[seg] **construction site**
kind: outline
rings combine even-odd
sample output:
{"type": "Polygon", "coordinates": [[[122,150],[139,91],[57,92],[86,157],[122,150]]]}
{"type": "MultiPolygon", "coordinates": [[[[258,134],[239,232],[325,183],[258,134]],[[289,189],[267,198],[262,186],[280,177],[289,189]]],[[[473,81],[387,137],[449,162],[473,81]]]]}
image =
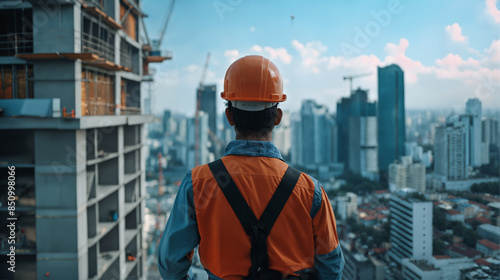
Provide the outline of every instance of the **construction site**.
{"type": "MultiPolygon", "coordinates": [[[[0,217],[4,220],[10,215],[16,218],[15,229],[11,229],[15,236],[15,273],[2,269],[0,279],[146,279],[146,240],[144,228],[145,190],[145,125],[153,120],[148,108],[150,97],[142,85],[154,81],[149,65],[171,59],[171,53],[157,49],[162,39],[150,42],[145,30],[143,19],[146,15],[139,0],[78,0],[72,1],[0,1],[0,135],[2,142],[0,149],[0,172],[5,173],[15,166],[15,213],[7,204],[7,192],[0,193],[0,217]]],[[[1,261],[5,265],[11,248],[7,232],[2,231],[0,238],[1,261]]]]}

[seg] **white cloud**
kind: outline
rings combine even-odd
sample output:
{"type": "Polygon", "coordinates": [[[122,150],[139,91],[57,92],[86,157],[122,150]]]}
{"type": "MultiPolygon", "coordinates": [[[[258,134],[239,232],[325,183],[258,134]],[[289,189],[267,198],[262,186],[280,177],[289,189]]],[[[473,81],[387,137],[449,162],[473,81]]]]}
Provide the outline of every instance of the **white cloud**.
{"type": "Polygon", "coordinates": [[[447,33],[453,41],[458,42],[467,42],[468,38],[467,37],[462,35],[462,30],[458,23],[454,23],[454,24],[446,26],[445,29],[447,33]]]}
{"type": "Polygon", "coordinates": [[[234,49],[232,50],[226,50],[225,53],[225,57],[226,57],[228,62],[231,63],[233,62],[240,57],[240,54],[238,50],[234,49]]]}
{"type": "Polygon", "coordinates": [[[198,66],[193,64],[186,66],[182,68],[183,71],[187,71],[192,73],[193,72],[197,70],[198,68],[198,66]]]}
{"type": "Polygon", "coordinates": [[[497,5],[497,0],[486,0],[485,2],[486,6],[485,8],[485,12],[491,16],[496,23],[500,23],[500,10],[497,8],[496,3],[497,5]]]}
{"type": "Polygon", "coordinates": [[[278,60],[285,64],[290,64],[292,60],[292,56],[289,54],[285,48],[273,48],[268,46],[264,47],[262,47],[258,45],[255,45],[250,48],[251,53],[252,52],[258,54],[260,54],[272,60],[278,60]]]}
{"type": "Polygon", "coordinates": [[[327,47],[320,42],[316,41],[309,42],[304,45],[297,40],[292,40],[291,44],[299,53],[301,57],[301,63],[305,68],[310,70],[315,73],[320,73],[320,68],[317,66],[328,62],[328,58],[321,55],[327,51],[327,47]]]}
{"type": "Polygon", "coordinates": [[[251,26],[250,29],[251,32],[254,32],[255,31],[255,27],[251,26]]]}
{"type": "Polygon", "coordinates": [[[250,51],[258,53],[261,53],[262,51],[262,47],[258,45],[255,45],[251,47],[250,50],[250,51]]]}

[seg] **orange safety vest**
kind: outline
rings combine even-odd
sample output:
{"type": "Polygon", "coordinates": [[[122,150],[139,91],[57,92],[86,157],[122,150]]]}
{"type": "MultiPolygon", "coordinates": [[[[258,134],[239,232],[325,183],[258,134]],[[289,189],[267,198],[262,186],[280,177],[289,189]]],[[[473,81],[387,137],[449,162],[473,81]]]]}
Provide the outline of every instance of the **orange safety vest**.
{"type": "MultiPolygon", "coordinates": [[[[273,270],[280,271],[285,277],[289,275],[297,275],[295,272],[314,267],[314,254],[326,254],[334,250],[339,245],[334,214],[325,192],[321,189],[321,205],[317,213],[311,218],[311,211],[315,194],[315,183],[308,175],[302,173],[292,193],[272,229],[267,240],[267,247],[269,259],[268,268],[273,270]]],[[[241,279],[248,275],[251,265],[250,253],[251,241],[219,187],[208,166],[204,165],[192,169],[193,197],[200,237],[199,252],[203,267],[219,278],[228,279],[241,279]]],[[[229,155],[222,158],[223,162],[239,190],[258,219],[261,215],[275,191],[288,166],[285,162],[277,158],[236,155],[229,155]]]]}

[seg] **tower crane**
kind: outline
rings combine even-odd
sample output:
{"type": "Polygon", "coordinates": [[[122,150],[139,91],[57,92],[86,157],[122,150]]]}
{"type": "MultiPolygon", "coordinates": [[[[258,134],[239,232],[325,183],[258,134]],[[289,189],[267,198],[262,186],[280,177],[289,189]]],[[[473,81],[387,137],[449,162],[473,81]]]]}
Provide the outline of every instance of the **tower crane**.
{"type": "Polygon", "coordinates": [[[200,144],[200,138],[199,117],[199,113],[201,109],[201,89],[203,85],[204,80],[205,80],[208,67],[211,55],[210,51],[207,55],[204,66],[200,80],[199,85],[197,92],[196,108],[195,115],[195,166],[198,166],[200,163],[200,150],[199,152],[200,144]]]}
{"type": "Polygon", "coordinates": [[[352,93],[352,83],[353,79],[362,77],[371,75],[372,74],[371,72],[369,73],[361,74],[357,75],[345,76],[344,75],[343,80],[349,80],[350,82],[350,93],[352,93]]]}

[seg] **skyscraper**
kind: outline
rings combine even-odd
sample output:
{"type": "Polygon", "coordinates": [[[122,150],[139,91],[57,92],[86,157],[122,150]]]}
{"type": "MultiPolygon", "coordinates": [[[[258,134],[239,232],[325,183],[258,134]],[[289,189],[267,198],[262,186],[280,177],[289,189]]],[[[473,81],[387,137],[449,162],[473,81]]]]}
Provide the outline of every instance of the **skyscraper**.
{"type": "Polygon", "coordinates": [[[480,167],[482,164],[481,141],[482,137],[482,122],[481,124],[482,114],[481,103],[478,99],[474,98],[468,100],[466,104],[466,114],[470,115],[472,119],[471,128],[470,147],[470,166],[476,167],[480,167]]]}
{"type": "Polygon", "coordinates": [[[377,111],[378,123],[378,153],[379,167],[380,171],[387,171],[389,164],[403,156],[405,151],[405,110],[404,73],[398,65],[393,64],[386,67],[378,67],[378,107],[377,111]]]}
{"type": "Polygon", "coordinates": [[[407,199],[406,196],[409,193],[401,189],[397,194],[392,194],[390,200],[391,223],[390,228],[391,232],[390,236],[391,248],[388,253],[390,257],[400,264],[404,258],[408,258],[416,260],[424,260],[432,257],[432,221],[433,217],[432,206],[432,202],[425,202],[413,199],[407,199]]]}
{"type": "Polygon", "coordinates": [[[349,169],[353,172],[375,181],[378,181],[379,176],[378,171],[377,128],[377,119],[375,116],[365,117],[355,117],[353,116],[349,118],[349,145],[348,143],[349,150],[349,169]]]}
{"type": "Polygon", "coordinates": [[[200,110],[205,112],[208,116],[208,128],[212,133],[217,134],[217,128],[216,101],[217,97],[216,90],[216,85],[201,85],[197,90],[197,100],[200,104],[200,110]]]}
{"type": "MultiPolygon", "coordinates": [[[[344,163],[349,169],[350,163],[349,152],[350,148],[351,138],[355,137],[350,135],[349,130],[349,119],[352,117],[367,117],[376,116],[376,103],[368,102],[368,91],[359,88],[352,92],[350,97],[344,97],[337,103],[336,120],[338,128],[337,153],[338,161],[344,163]]],[[[377,132],[375,130],[375,138],[377,132]]],[[[357,157],[356,161],[360,161],[357,157]]],[[[351,171],[359,173],[359,171],[351,171]]]]}
{"type": "Polygon", "coordinates": [[[335,142],[336,124],[334,119],[329,113],[325,106],[316,104],[314,100],[304,100],[302,104],[300,115],[300,121],[296,119],[292,118],[293,133],[292,138],[292,144],[293,148],[292,155],[292,161],[296,160],[294,163],[307,168],[314,169],[318,168],[320,165],[327,166],[335,160],[335,152],[334,154],[335,142]]]}

